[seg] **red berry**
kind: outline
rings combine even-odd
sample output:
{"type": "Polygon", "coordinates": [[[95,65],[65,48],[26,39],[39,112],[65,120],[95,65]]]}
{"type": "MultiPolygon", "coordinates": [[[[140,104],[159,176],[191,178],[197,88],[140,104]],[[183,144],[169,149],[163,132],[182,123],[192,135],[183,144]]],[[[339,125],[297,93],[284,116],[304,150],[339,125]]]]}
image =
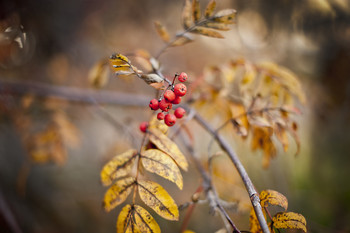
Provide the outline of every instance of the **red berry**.
{"type": "Polygon", "coordinates": [[[157,119],[159,120],[163,120],[165,118],[165,114],[163,112],[159,112],[157,115],[157,119]]]}
{"type": "Polygon", "coordinates": [[[169,102],[172,102],[175,98],[176,97],[174,92],[171,90],[166,90],[164,94],[164,98],[169,102]]]}
{"type": "Polygon", "coordinates": [[[186,84],[185,86],[183,83],[179,83],[177,84],[176,84],[174,88],[174,92],[176,96],[184,96],[186,94],[187,90],[186,84]]]}
{"type": "Polygon", "coordinates": [[[150,102],[149,107],[153,110],[158,110],[159,108],[159,101],[156,99],[152,99],[150,102]]]}
{"type": "Polygon", "coordinates": [[[176,116],[173,114],[167,114],[165,117],[164,121],[166,125],[170,127],[174,125],[176,122],[176,116]]]}
{"type": "Polygon", "coordinates": [[[140,123],[139,127],[140,131],[145,133],[147,130],[148,126],[148,122],[144,122],[140,123]]]}
{"type": "Polygon", "coordinates": [[[172,104],[179,104],[181,101],[181,96],[176,96],[174,100],[173,99],[172,104]]]}
{"type": "Polygon", "coordinates": [[[165,100],[167,99],[163,98],[159,103],[159,108],[163,111],[168,112],[172,107],[172,103],[171,103],[165,100]]]}
{"type": "Polygon", "coordinates": [[[174,113],[174,114],[176,117],[177,118],[182,118],[185,113],[186,113],[185,109],[184,109],[180,107],[176,109],[174,113]]]}
{"type": "Polygon", "coordinates": [[[188,77],[186,73],[184,72],[183,72],[179,75],[178,80],[181,82],[185,82],[186,81],[188,77]]]}

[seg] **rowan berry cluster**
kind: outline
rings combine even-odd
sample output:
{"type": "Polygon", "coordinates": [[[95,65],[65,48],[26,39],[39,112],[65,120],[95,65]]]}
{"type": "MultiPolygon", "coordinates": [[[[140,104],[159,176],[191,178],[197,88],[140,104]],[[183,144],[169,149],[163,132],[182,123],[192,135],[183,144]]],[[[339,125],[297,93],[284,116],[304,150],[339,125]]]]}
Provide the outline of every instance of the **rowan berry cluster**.
{"type": "MultiPolygon", "coordinates": [[[[188,76],[184,71],[180,75],[176,74],[175,75],[171,86],[170,84],[167,89],[163,93],[159,99],[151,99],[149,106],[153,111],[162,110],[157,115],[157,120],[164,120],[165,124],[170,127],[174,125],[177,119],[182,118],[186,112],[183,108],[179,107],[175,109],[174,113],[169,112],[171,111],[174,105],[181,103],[182,97],[186,94],[187,90],[186,85],[182,83],[187,80],[188,76]],[[181,83],[174,84],[177,78],[181,83]]],[[[143,133],[147,130],[147,126],[146,122],[140,123],[140,129],[143,133]]]]}

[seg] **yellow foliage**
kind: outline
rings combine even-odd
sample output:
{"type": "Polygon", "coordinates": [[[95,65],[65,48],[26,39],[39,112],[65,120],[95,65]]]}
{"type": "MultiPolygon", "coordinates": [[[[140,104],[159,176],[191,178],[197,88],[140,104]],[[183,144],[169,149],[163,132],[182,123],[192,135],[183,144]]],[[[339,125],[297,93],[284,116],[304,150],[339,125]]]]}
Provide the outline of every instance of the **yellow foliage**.
{"type": "Polygon", "coordinates": [[[159,21],[155,21],[154,23],[156,30],[158,34],[164,42],[169,42],[170,40],[170,36],[166,29],[159,21]]]}
{"type": "Polygon", "coordinates": [[[164,134],[160,131],[158,129],[152,128],[150,129],[149,130],[150,134],[149,135],[149,140],[160,150],[166,153],[172,158],[173,158],[179,167],[186,171],[187,171],[188,167],[188,164],[186,159],[176,144],[164,134]]]}
{"type": "Polygon", "coordinates": [[[166,191],[163,187],[156,183],[151,181],[138,181],[138,188],[140,197],[143,202],[154,210],[158,214],[162,217],[169,220],[178,220],[179,214],[178,208],[175,202],[172,198],[166,191]]]}
{"type": "Polygon", "coordinates": [[[268,207],[268,205],[279,206],[281,207],[286,211],[288,207],[288,201],[286,197],[280,193],[276,191],[272,190],[262,190],[259,196],[261,201],[261,206],[264,207],[268,207]]]}
{"type": "Polygon", "coordinates": [[[183,185],[183,179],[180,171],[178,167],[174,161],[165,153],[159,150],[155,149],[150,149],[143,152],[142,153],[141,161],[145,169],[160,176],[173,182],[180,188],[178,189],[182,189],[183,185]]]}
{"type": "Polygon", "coordinates": [[[157,223],[151,215],[145,209],[140,206],[136,205],[134,205],[134,213],[135,223],[138,229],[143,233],[160,233],[161,231],[157,223]]]}
{"type": "Polygon", "coordinates": [[[282,213],[279,213],[274,216],[272,220],[273,222],[273,226],[278,229],[297,229],[307,232],[306,223],[306,221],[304,217],[300,214],[292,212],[286,212],[282,213]]]}
{"type": "Polygon", "coordinates": [[[130,149],[130,150],[116,156],[106,164],[103,168],[101,172],[101,180],[102,184],[106,186],[111,184],[113,180],[124,176],[128,175],[132,168],[132,166],[135,160],[137,152],[138,151],[134,149],[130,149]]]}
{"type": "Polygon", "coordinates": [[[104,199],[103,205],[105,210],[108,212],[126,200],[126,199],[130,193],[135,184],[135,179],[131,177],[127,177],[120,180],[119,180],[109,188],[105,194],[104,199]]]}

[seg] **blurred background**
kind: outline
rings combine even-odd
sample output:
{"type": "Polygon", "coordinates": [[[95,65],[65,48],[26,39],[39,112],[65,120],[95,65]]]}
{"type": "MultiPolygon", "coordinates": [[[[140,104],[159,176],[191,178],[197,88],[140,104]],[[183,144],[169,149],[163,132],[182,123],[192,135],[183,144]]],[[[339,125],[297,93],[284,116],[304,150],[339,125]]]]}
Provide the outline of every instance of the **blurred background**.
{"type": "MultiPolygon", "coordinates": [[[[160,57],[165,74],[186,71],[193,77],[198,77],[206,66],[221,64],[231,59],[244,58],[252,62],[271,61],[284,66],[295,72],[303,84],[307,97],[307,105],[302,107],[303,115],[298,119],[301,142],[301,153],[295,157],[292,147],[287,153],[281,152],[267,170],[261,168],[261,155],[250,151],[248,143],[243,141],[235,142],[235,148],[258,190],[273,189],[282,193],[289,199],[289,210],[303,214],[307,220],[309,232],[350,232],[350,9],[350,2],[346,0],[315,0],[297,1],[219,0],[216,9],[233,8],[238,11],[237,24],[232,26],[232,31],[224,32],[225,40],[197,37],[195,42],[175,49],[170,49],[160,57]]],[[[0,232],[96,232],[114,232],[119,208],[106,214],[100,206],[106,189],[100,184],[99,175],[102,166],[115,154],[140,143],[141,135],[138,131],[138,123],[145,120],[144,107],[112,105],[100,106],[59,100],[52,98],[37,98],[29,93],[16,94],[10,89],[0,87],[0,232]],[[57,146],[48,148],[55,156],[47,157],[44,151],[36,151],[37,146],[44,145],[49,140],[56,140],[57,146]],[[55,124],[64,128],[64,140],[52,139],[55,124]],[[100,112],[107,113],[115,120],[110,119],[100,112]],[[33,136],[36,140],[28,142],[33,136]],[[34,152],[30,157],[28,150],[34,152]]],[[[142,48],[154,55],[163,46],[153,26],[154,19],[162,22],[173,35],[181,28],[181,13],[183,1],[158,0],[114,1],[81,0],[71,1],[36,0],[30,1],[14,0],[0,0],[0,86],[5,83],[26,84],[40,83],[56,87],[73,87],[91,89],[88,79],[90,68],[101,59],[108,57],[114,52],[127,53],[142,48]]],[[[121,80],[112,76],[104,90],[153,96],[155,91],[139,80],[121,80]]],[[[207,207],[201,206],[196,209],[188,227],[197,232],[214,232],[222,227],[220,218],[209,216],[207,207]]],[[[194,168],[185,174],[184,190],[180,192],[172,185],[165,186],[179,204],[189,201],[200,177],[194,168]]],[[[156,218],[164,232],[179,232],[180,224],[156,218]]],[[[241,230],[249,230],[248,215],[233,214],[233,219],[241,230]]],[[[246,191],[229,187],[244,196],[246,191]]],[[[203,10],[208,1],[204,0],[200,2],[203,10]]]]}

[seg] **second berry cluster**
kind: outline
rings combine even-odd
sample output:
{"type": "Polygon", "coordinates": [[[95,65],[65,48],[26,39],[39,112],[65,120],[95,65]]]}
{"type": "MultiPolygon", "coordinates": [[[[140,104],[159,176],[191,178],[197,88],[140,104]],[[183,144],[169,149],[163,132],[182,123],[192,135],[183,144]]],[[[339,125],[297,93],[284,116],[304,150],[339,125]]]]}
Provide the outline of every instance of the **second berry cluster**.
{"type": "Polygon", "coordinates": [[[181,98],[187,93],[187,88],[185,84],[183,84],[187,79],[188,77],[186,73],[182,72],[180,75],[176,74],[171,85],[163,92],[162,96],[158,100],[153,98],[150,102],[149,106],[152,110],[156,110],[160,109],[162,111],[157,114],[157,120],[164,120],[165,124],[169,126],[173,126],[176,122],[176,119],[183,117],[186,111],[183,108],[179,107],[175,109],[174,113],[170,113],[170,111],[174,105],[181,103],[181,98]],[[174,85],[176,78],[182,83],[174,85]]]}

